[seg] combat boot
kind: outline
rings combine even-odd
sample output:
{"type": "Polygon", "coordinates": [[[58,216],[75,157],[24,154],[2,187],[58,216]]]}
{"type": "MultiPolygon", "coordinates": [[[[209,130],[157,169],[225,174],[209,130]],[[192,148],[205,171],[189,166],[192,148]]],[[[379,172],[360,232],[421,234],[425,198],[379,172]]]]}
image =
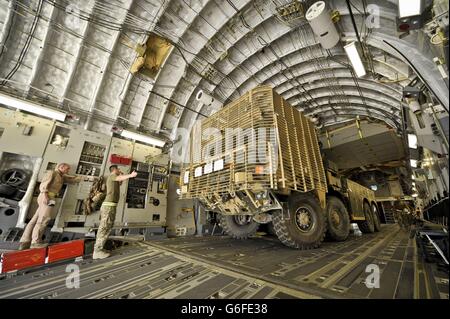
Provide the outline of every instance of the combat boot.
{"type": "Polygon", "coordinates": [[[103,250],[98,250],[100,251],[94,251],[93,256],[93,258],[94,260],[99,259],[104,259],[110,256],[110,253],[107,252],[103,250]]]}

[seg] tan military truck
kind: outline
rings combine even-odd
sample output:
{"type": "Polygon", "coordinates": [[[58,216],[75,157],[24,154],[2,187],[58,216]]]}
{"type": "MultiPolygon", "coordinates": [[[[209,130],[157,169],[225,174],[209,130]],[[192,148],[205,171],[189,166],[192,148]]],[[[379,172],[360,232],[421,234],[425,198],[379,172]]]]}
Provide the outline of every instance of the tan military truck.
{"type": "Polygon", "coordinates": [[[362,232],[369,233],[379,230],[379,218],[376,209],[374,192],[348,179],[338,176],[336,170],[324,168],[314,124],[300,112],[288,103],[269,86],[259,86],[245,94],[237,100],[225,106],[218,112],[196,124],[191,132],[189,157],[181,172],[181,198],[189,198],[198,199],[207,209],[220,213],[220,222],[224,231],[235,238],[243,239],[256,232],[260,224],[273,223],[274,231],[281,242],[287,246],[302,249],[319,247],[327,232],[334,240],[344,240],[349,236],[350,222],[357,222],[362,232]]]}

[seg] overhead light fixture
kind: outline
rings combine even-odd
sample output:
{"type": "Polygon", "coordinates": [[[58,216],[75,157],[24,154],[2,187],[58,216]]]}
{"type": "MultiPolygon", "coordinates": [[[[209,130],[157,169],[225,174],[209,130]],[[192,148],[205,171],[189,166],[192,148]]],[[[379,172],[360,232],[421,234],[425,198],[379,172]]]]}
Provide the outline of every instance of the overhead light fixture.
{"type": "Polygon", "coordinates": [[[414,134],[408,134],[408,142],[409,148],[416,149],[417,149],[418,145],[417,143],[418,139],[417,141],[417,136],[414,134]]]}
{"type": "Polygon", "coordinates": [[[413,181],[414,179],[415,181],[415,175],[413,173],[411,177],[413,181]]]}
{"type": "Polygon", "coordinates": [[[414,198],[418,197],[419,195],[417,193],[413,193],[411,196],[414,198]]]}
{"type": "Polygon", "coordinates": [[[401,32],[407,32],[407,31],[420,29],[424,23],[424,0],[398,0],[398,11],[397,26],[397,30],[401,32]]]}
{"type": "Polygon", "coordinates": [[[423,11],[423,5],[422,0],[398,0],[398,4],[399,18],[403,18],[415,16],[420,15],[423,11]]]}
{"type": "Polygon", "coordinates": [[[354,41],[344,46],[344,48],[349,59],[357,76],[357,77],[361,77],[365,75],[366,75],[366,71],[360,55],[358,46],[357,45],[356,41],[354,41]]]}
{"type": "Polygon", "coordinates": [[[120,134],[123,137],[131,139],[142,142],[159,147],[163,147],[164,146],[166,142],[163,140],[152,137],[145,135],[140,134],[130,131],[126,130],[122,130],[120,134]]]}
{"type": "Polygon", "coordinates": [[[410,164],[412,168],[417,168],[418,161],[413,159],[410,159],[410,164]]]}
{"type": "Polygon", "coordinates": [[[0,93],[0,104],[2,104],[12,108],[16,108],[28,112],[45,117],[60,121],[64,121],[66,117],[66,113],[65,113],[51,109],[23,100],[6,95],[0,93]]]}

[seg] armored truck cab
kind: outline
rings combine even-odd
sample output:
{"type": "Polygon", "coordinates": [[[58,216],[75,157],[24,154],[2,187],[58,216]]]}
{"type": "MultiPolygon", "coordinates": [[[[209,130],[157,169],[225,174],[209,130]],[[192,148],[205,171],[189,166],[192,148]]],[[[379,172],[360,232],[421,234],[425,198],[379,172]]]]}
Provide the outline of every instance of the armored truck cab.
{"type": "Polygon", "coordinates": [[[365,221],[364,204],[369,205],[370,216],[372,216],[374,197],[372,191],[351,181],[333,176],[333,172],[324,168],[314,124],[305,116],[281,97],[270,86],[259,86],[239,98],[208,118],[198,122],[191,132],[189,157],[181,172],[181,198],[196,198],[208,209],[220,213],[220,222],[225,232],[236,238],[243,239],[256,232],[260,223],[273,223],[274,231],[282,243],[288,246],[301,249],[318,247],[323,240],[328,227],[332,239],[343,240],[348,236],[351,221],[357,221],[363,226],[365,221]],[[333,178],[330,187],[327,178],[333,178]]]}

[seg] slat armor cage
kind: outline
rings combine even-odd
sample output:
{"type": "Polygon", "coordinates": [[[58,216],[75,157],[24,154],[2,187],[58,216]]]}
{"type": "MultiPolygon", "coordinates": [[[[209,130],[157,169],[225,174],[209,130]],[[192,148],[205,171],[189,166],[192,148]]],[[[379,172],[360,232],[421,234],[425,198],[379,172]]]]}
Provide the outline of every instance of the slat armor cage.
{"type": "Polygon", "coordinates": [[[181,198],[197,198],[209,203],[239,191],[255,192],[267,190],[287,194],[291,191],[307,192],[315,190],[325,193],[327,189],[325,174],[314,124],[286,101],[269,86],[259,86],[246,93],[237,100],[225,106],[219,111],[194,125],[190,138],[189,162],[181,169],[181,198]]]}

